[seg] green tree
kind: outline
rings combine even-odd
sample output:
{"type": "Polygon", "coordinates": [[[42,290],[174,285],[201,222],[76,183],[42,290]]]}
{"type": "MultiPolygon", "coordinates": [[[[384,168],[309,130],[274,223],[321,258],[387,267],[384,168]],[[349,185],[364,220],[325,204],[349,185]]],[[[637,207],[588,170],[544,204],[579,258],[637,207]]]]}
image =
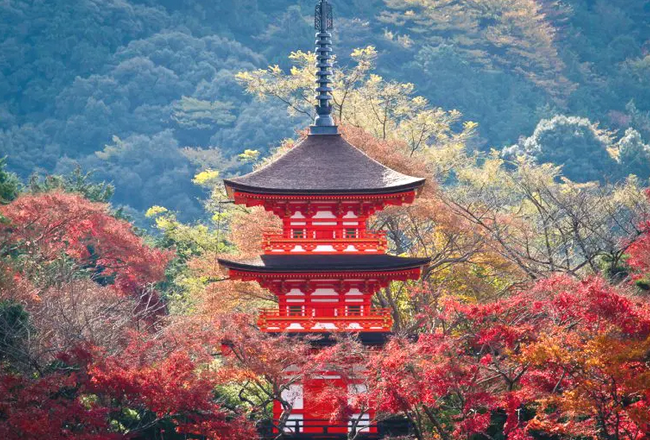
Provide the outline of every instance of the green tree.
{"type": "Polygon", "coordinates": [[[639,132],[632,128],[628,128],[623,136],[617,143],[619,161],[621,166],[621,174],[625,175],[633,174],[643,179],[648,179],[650,176],[650,146],[644,143],[639,132]]]}
{"type": "Polygon", "coordinates": [[[548,163],[562,166],[563,175],[576,182],[615,180],[617,176],[617,164],[609,151],[613,144],[611,134],[585,118],[557,115],[550,119],[544,119],[540,121],[531,136],[522,140],[519,144],[503,150],[506,156],[522,154],[531,158],[541,164],[548,163]]]}
{"type": "MultiPolygon", "coordinates": [[[[115,136],[110,144],[93,156],[80,162],[85,169],[95,169],[95,178],[112,182],[117,188],[114,197],[115,203],[128,206],[142,212],[153,204],[166,204],[172,209],[180,211],[188,218],[199,215],[201,211],[200,204],[197,200],[201,193],[190,183],[196,169],[183,154],[170,129],[152,136],[136,135],[122,139],[115,136]]],[[[69,166],[76,166],[73,162],[69,166]]]]}
{"type": "Polygon", "coordinates": [[[212,129],[219,126],[228,125],[236,119],[232,113],[233,107],[233,103],[214,101],[210,101],[184,96],[180,100],[174,103],[172,117],[180,126],[187,129],[200,130],[212,129]]]}
{"type": "Polygon", "coordinates": [[[114,193],[114,186],[105,182],[96,182],[92,180],[93,172],[83,172],[79,165],[73,171],[66,175],[47,175],[43,176],[35,174],[30,177],[27,187],[28,191],[34,193],[44,193],[56,190],[62,190],[66,192],[78,193],[82,195],[87,199],[94,202],[101,202],[106,203],[110,201],[114,193]]]}
{"type": "Polygon", "coordinates": [[[5,204],[10,202],[17,197],[21,187],[18,177],[13,173],[6,171],[6,158],[0,158],[0,204],[5,204]]]}

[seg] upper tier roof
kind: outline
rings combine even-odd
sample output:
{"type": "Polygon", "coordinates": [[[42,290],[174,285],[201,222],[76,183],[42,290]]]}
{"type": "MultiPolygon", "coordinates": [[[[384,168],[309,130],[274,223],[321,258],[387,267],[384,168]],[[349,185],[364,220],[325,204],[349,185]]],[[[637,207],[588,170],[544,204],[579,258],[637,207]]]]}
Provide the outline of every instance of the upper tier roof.
{"type": "Polygon", "coordinates": [[[224,180],[226,186],[233,190],[259,194],[376,194],[393,193],[412,190],[421,187],[426,179],[410,176],[394,171],[371,158],[350,144],[340,135],[310,135],[297,145],[275,161],[258,170],[240,177],[224,180]]]}

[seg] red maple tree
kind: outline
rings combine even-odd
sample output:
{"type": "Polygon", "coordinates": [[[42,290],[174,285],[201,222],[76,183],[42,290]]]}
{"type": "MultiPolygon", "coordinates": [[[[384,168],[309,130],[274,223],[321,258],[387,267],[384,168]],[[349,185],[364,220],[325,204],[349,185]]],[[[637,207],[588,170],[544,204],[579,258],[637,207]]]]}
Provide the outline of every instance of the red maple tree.
{"type": "Polygon", "coordinates": [[[108,204],[91,202],[80,195],[55,191],[47,193],[22,195],[8,205],[0,206],[0,215],[6,219],[0,231],[0,243],[5,250],[19,250],[24,263],[23,270],[33,265],[53,261],[64,255],[83,266],[94,268],[98,276],[114,279],[113,284],[117,290],[126,294],[132,294],[147,285],[161,280],[164,276],[165,267],[173,256],[173,252],[156,249],[149,246],[134,231],[132,225],[111,215],[108,204]]]}
{"type": "MultiPolygon", "coordinates": [[[[562,438],[591,438],[637,440],[645,438],[650,430],[650,369],[647,362],[650,349],[650,305],[643,301],[632,298],[597,278],[578,281],[563,276],[539,281],[534,287],[493,303],[468,305],[452,299],[446,301],[433,320],[439,324],[419,335],[416,341],[409,338],[393,338],[383,350],[372,350],[358,357],[367,359],[365,366],[367,381],[366,395],[340,399],[342,412],[353,402],[372,401],[380,413],[406,415],[412,422],[418,439],[429,438],[429,432],[442,439],[468,439],[475,435],[501,431],[511,439],[532,439],[542,432],[562,438]]],[[[338,353],[338,364],[352,350],[338,353]]]]}

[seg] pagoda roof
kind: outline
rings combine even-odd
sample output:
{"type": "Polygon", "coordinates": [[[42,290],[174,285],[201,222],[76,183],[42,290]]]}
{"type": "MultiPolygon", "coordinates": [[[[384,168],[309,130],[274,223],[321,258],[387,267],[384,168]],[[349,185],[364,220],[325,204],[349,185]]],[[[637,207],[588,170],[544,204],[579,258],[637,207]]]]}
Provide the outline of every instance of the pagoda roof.
{"type": "Polygon", "coordinates": [[[431,259],[427,258],[401,257],[384,254],[356,254],[352,255],[336,254],[324,254],[310,255],[300,254],[282,255],[266,254],[250,260],[236,261],[219,259],[220,264],[230,269],[243,271],[273,273],[290,273],[367,272],[377,272],[406,270],[420,267],[428,263],[431,259]]]}
{"type": "Polygon", "coordinates": [[[229,190],[260,194],[383,194],[407,191],[421,187],[426,179],[406,175],[391,169],[371,158],[348,142],[339,134],[333,135],[309,135],[281,157],[260,169],[243,176],[223,180],[229,190]]]}

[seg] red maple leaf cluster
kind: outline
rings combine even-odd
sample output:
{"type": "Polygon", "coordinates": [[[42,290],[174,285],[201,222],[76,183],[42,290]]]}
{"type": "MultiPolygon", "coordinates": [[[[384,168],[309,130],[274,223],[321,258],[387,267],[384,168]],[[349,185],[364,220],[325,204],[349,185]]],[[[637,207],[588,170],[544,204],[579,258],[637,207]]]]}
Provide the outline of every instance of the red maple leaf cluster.
{"type": "MultiPolygon", "coordinates": [[[[542,432],[562,438],[613,438],[631,440],[645,439],[650,429],[650,369],[648,363],[650,348],[650,304],[629,298],[600,279],[576,280],[563,276],[540,281],[532,288],[495,303],[469,305],[449,299],[438,313],[439,327],[413,338],[395,338],[382,350],[376,350],[357,357],[366,360],[366,400],[373,402],[381,413],[407,415],[419,431],[432,430],[440,439],[470,438],[473,434],[486,434],[497,425],[511,439],[533,439],[542,432]]],[[[331,364],[343,365],[352,350],[335,348],[319,355],[331,364]]]]}
{"type": "Polygon", "coordinates": [[[94,267],[101,276],[114,279],[113,284],[117,290],[126,294],[130,294],[147,284],[157,282],[163,278],[166,265],[173,256],[171,252],[153,248],[147,245],[142,238],[135,234],[132,226],[129,222],[116,218],[110,214],[108,205],[89,201],[80,195],[61,192],[51,192],[40,194],[30,194],[22,195],[10,204],[5,206],[0,206],[0,215],[6,219],[0,234],[5,247],[11,246],[22,251],[23,259],[27,265],[52,261],[64,255],[81,265],[94,267]]]}
{"type": "Polygon", "coordinates": [[[209,366],[213,359],[208,348],[220,333],[215,329],[203,333],[201,338],[192,338],[190,326],[171,326],[160,313],[145,313],[153,301],[152,285],[162,280],[173,252],[153,248],[135,232],[131,224],[112,215],[107,204],[90,202],[79,195],[60,192],[25,194],[0,209],[0,248],[2,252],[0,288],[0,439],[62,439],[200,438],[247,440],[256,438],[256,431],[243,412],[223,407],[216,388],[223,382],[209,366]]]}

